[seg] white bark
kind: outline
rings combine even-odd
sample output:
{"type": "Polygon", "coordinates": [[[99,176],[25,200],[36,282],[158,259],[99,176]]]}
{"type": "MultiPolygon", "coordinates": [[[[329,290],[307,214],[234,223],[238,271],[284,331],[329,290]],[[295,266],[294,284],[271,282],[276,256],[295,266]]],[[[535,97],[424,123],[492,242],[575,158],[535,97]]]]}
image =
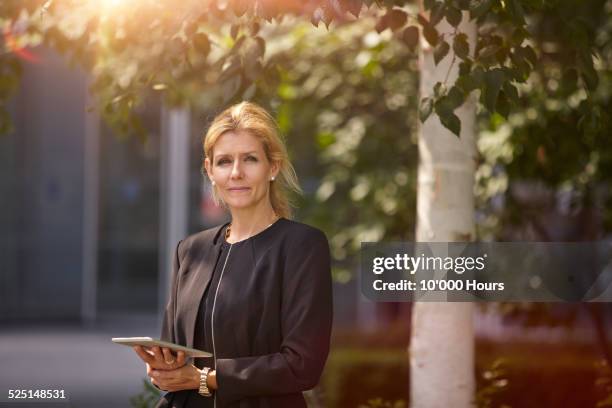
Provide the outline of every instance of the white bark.
{"type": "MultiPolygon", "coordinates": [[[[455,112],[461,120],[462,128],[460,139],[442,126],[437,116],[433,114],[420,128],[417,204],[417,242],[432,242],[466,241],[474,238],[474,201],[473,188],[475,165],[475,103],[471,100],[455,112]]],[[[473,407],[475,389],[474,366],[473,303],[414,302],[410,351],[411,408],[473,407]]],[[[452,61],[452,52],[436,67],[433,61],[433,51],[422,46],[420,59],[421,67],[421,97],[432,95],[434,83],[444,81],[452,61]]],[[[465,13],[460,30],[468,34],[472,54],[474,52],[475,24],[467,22],[469,17],[465,13]]],[[[457,75],[458,58],[448,76],[449,87],[453,84],[457,75]]],[[[436,27],[441,32],[451,32],[452,28],[444,21],[436,27]]],[[[453,37],[448,37],[451,44],[453,37]]]]}

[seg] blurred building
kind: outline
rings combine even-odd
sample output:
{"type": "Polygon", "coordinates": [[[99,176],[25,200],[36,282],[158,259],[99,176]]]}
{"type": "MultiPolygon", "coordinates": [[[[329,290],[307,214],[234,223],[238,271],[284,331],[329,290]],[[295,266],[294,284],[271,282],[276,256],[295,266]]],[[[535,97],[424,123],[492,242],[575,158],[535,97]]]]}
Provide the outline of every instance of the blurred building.
{"type": "Polygon", "coordinates": [[[222,222],[226,216],[219,208],[211,205],[210,193],[202,183],[200,138],[205,124],[203,120],[192,124],[192,116],[185,110],[164,110],[159,102],[153,101],[142,109],[149,135],[145,142],[135,137],[116,137],[91,109],[95,104],[88,97],[88,78],[83,72],[67,66],[65,59],[46,49],[35,49],[38,63],[24,62],[24,73],[18,94],[10,108],[16,125],[14,133],[0,137],[0,320],[46,319],[50,318],[94,320],[98,315],[148,312],[156,314],[165,301],[170,255],[178,241],[188,234],[222,222]]]}

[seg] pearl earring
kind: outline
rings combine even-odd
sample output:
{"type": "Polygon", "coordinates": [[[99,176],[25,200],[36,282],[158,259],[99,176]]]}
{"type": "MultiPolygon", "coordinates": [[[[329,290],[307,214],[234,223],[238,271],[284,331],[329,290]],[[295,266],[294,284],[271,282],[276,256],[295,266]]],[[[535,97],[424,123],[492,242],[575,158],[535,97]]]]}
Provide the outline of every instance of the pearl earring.
{"type": "Polygon", "coordinates": [[[275,178],[273,175],[271,178],[271,181],[274,181],[275,179],[275,178]]]}
{"type": "Polygon", "coordinates": [[[217,185],[216,184],[214,180],[211,180],[212,187],[213,186],[217,185]]]}

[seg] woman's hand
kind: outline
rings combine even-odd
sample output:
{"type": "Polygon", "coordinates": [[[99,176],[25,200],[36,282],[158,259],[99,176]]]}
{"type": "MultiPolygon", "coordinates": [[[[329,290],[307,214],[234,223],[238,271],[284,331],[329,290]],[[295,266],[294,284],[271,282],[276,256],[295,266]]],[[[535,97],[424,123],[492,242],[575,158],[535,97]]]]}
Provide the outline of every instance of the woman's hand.
{"type": "Polygon", "coordinates": [[[164,391],[177,391],[191,389],[199,389],[200,377],[200,370],[192,364],[185,365],[179,368],[172,370],[151,369],[151,368],[147,363],[147,374],[151,379],[151,383],[164,391]]]}
{"type": "Polygon", "coordinates": [[[149,369],[172,370],[184,366],[186,361],[185,354],[183,351],[178,351],[177,356],[173,355],[171,350],[165,347],[161,348],[156,346],[149,349],[141,346],[134,346],[133,349],[138,355],[147,365],[147,373],[149,369]]]}

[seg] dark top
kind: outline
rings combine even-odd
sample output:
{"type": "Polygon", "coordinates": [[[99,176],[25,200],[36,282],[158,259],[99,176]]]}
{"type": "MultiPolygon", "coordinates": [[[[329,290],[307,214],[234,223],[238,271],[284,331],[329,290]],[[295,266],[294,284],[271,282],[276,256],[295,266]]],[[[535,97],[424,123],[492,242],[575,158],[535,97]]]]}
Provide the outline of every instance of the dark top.
{"type": "Polygon", "coordinates": [[[195,365],[216,368],[218,388],[213,398],[201,397],[195,389],[168,393],[158,402],[158,407],[213,407],[216,401],[216,407],[307,407],[301,392],[314,387],[318,382],[328,354],[332,322],[332,298],[329,247],[324,234],[319,230],[297,222],[281,218],[268,228],[245,240],[231,244],[224,240],[226,225],[192,235],[179,243],[175,256],[170,297],[165,313],[161,339],[212,352],[215,358],[195,360],[195,365]]]}

